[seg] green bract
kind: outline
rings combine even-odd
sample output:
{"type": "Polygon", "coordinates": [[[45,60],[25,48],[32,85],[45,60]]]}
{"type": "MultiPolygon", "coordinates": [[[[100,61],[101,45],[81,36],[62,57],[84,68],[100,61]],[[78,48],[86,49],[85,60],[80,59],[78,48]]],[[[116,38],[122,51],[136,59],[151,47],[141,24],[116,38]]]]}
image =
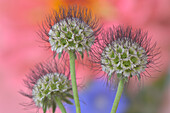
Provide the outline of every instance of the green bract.
{"type": "Polygon", "coordinates": [[[35,103],[37,107],[42,107],[47,106],[45,107],[49,108],[53,106],[57,106],[56,99],[57,98],[59,98],[62,102],[66,102],[71,104],[71,101],[70,103],[69,98],[73,98],[70,92],[71,88],[70,82],[65,75],[56,73],[49,73],[51,74],[46,74],[46,75],[41,77],[41,78],[37,80],[37,82],[34,86],[32,90],[32,96],[35,103]]]}
{"type": "Polygon", "coordinates": [[[114,71],[115,72],[119,75],[121,74],[122,75],[125,77],[129,77],[131,75],[138,75],[145,70],[147,64],[147,60],[148,58],[145,50],[143,47],[139,46],[140,45],[132,40],[132,39],[124,37],[125,38],[118,38],[118,39],[114,41],[106,47],[105,48],[102,54],[101,59],[102,66],[102,70],[109,74],[110,77],[114,71]]]}
{"type": "Polygon", "coordinates": [[[56,53],[62,53],[63,50],[66,51],[70,50],[75,51],[83,52],[85,50],[89,50],[95,39],[95,37],[91,35],[93,35],[93,30],[85,23],[77,18],[68,18],[61,20],[57,23],[53,25],[49,32],[49,40],[51,47],[51,49],[52,51],[56,51],[56,53]]]}

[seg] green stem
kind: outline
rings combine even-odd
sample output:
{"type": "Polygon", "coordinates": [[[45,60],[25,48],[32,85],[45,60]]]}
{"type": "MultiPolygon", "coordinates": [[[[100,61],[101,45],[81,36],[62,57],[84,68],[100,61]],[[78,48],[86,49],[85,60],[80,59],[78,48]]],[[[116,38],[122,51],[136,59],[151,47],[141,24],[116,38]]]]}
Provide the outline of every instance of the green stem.
{"type": "Polygon", "coordinates": [[[119,102],[124,88],[124,81],[122,78],[119,83],[116,95],[112,108],[111,113],[116,113],[119,102]]]}
{"type": "Polygon", "coordinates": [[[75,56],[73,52],[71,51],[69,51],[70,63],[70,67],[71,77],[72,87],[74,99],[76,108],[76,113],[81,113],[79,99],[77,88],[76,78],[75,71],[75,56]]]}
{"type": "Polygon", "coordinates": [[[60,99],[56,97],[55,99],[56,99],[57,104],[59,107],[62,113],[66,113],[65,107],[63,105],[60,99]]]}

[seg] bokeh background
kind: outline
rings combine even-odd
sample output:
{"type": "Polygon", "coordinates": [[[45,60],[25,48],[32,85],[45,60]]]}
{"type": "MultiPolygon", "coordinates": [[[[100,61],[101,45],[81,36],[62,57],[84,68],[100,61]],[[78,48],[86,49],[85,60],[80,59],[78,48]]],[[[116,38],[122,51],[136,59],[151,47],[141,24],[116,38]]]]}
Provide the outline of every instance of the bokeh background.
{"type": "MultiPolygon", "coordinates": [[[[36,109],[32,108],[24,109],[25,107],[21,106],[20,103],[25,102],[29,102],[29,100],[18,93],[20,89],[27,91],[22,80],[26,77],[25,76],[35,64],[48,60],[52,57],[52,53],[50,49],[45,49],[39,41],[38,35],[36,33],[38,26],[43,20],[45,16],[49,13],[51,9],[57,9],[60,5],[68,6],[66,5],[76,4],[90,8],[102,21],[105,29],[114,25],[116,26],[120,24],[131,25],[135,27],[139,27],[147,31],[153,42],[157,41],[157,46],[161,47],[161,58],[159,61],[161,65],[159,67],[162,72],[157,72],[155,71],[151,72],[152,77],[144,77],[141,82],[141,86],[139,89],[136,79],[132,80],[128,88],[124,93],[119,106],[119,113],[170,113],[170,62],[170,13],[170,0],[26,0],[0,0],[0,113],[35,113],[36,109]]],[[[88,87],[84,90],[80,89],[80,93],[82,108],[82,113],[85,113],[89,111],[95,111],[92,113],[99,113],[98,109],[102,109],[100,108],[110,102],[110,98],[114,98],[115,92],[116,90],[103,94],[103,90],[98,90],[94,91],[94,89],[102,89],[106,86],[100,86],[96,78],[96,82],[89,84],[90,80],[94,79],[92,71],[77,61],[76,62],[76,67],[78,82],[80,84],[87,84],[88,87]],[[97,100],[93,98],[100,96],[97,100]],[[98,107],[88,107],[93,105],[98,107]],[[109,94],[113,92],[113,96],[109,94]],[[87,103],[83,102],[87,100],[87,103]]],[[[68,113],[75,113],[74,108],[66,105],[68,113]]],[[[56,112],[61,113],[58,109],[56,112]]]]}

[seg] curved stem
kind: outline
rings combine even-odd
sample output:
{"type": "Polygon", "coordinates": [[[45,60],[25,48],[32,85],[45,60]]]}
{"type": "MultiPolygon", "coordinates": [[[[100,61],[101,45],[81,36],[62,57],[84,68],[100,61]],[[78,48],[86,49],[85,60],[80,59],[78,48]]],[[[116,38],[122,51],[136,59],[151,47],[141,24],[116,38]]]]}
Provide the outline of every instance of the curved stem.
{"type": "Polygon", "coordinates": [[[112,108],[111,113],[116,113],[119,102],[124,88],[124,81],[122,78],[119,83],[116,95],[112,108]]]}
{"type": "Polygon", "coordinates": [[[66,113],[65,107],[63,105],[60,99],[56,97],[55,99],[56,99],[57,104],[59,107],[62,113],[66,113]]]}
{"type": "Polygon", "coordinates": [[[76,113],[81,113],[79,99],[77,88],[76,78],[75,71],[75,57],[73,52],[71,51],[69,51],[70,63],[70,67],[71,77],[72,87],[74,99],[76,108],[76,113]]]}

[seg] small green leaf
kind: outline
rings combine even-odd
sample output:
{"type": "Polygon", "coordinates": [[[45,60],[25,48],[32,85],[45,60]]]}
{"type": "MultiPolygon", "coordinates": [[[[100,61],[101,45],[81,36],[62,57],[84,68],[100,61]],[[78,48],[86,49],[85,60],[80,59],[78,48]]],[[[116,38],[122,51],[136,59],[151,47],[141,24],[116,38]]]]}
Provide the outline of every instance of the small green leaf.
{"type": "Polygon", "coordinates": [[[72,99],[74,99],[73,95],[72,95],[68,93],[67,92],[66,96],[72,99]]]}
{"type": "Polygon", "coordinates": [[[109,78],[107,79],[111,80],[112,74],[109,74],[109,78]]]}
{"type": "Polygon", "coordinates": [[[56,52],[55,51],[53,58],[55,58],[58,53],[56,52]]]}
{"type": "Polygon", "coordinates": [[[138,79],[140,82],[141,78],[140,74],[137,74],[138,79]]]}
{"type": "Polygon", "coordinates": [[[81,57],[83,60],[84,56],[83,52],[79,51],[80,55],[81,53],[81,57]]]}
{"type": "Polygon", "coordinates": [[[65,98],[61,99],[68,104],[73,105],[73,103],[69,100],[65,98]]]}
{"type": "Polygon", "coordinates": [[[45,102],[43,105],[43,113],[46,113],[47,109],[47,106],[45,102]]]}
{"type": "Polygon", "coordinates": [[[56,107],[55,101],[54,103],[53,101],[52,107],[53,113],[55,113],[56,107]]]}
{"type": "Polygon", "coordinates": [[[60,59],[63,52],[63,51],[59,53],[58,58],[60,59]]]}
{"type": "Polygon", "coordinates": [[[87,49],[87,54],[89,58],[89,51],[87,49]]]}
{"type": "Polygon", "coordinates": [[[74,56],[76,60],[77,58],[77,56],[74,52],[74,56]]]}

